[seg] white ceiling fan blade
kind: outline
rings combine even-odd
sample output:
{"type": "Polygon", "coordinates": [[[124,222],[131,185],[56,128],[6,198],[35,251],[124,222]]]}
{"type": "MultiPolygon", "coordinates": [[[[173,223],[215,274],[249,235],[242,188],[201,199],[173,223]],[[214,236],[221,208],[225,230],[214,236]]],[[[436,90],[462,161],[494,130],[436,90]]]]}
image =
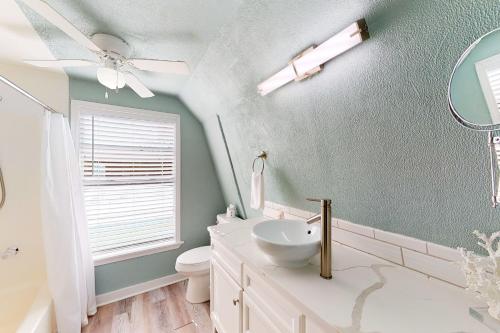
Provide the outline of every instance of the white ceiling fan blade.
{"type": "Polygon", "coordinates": [[[129,72],[124,72],[125,80],[126,84],[140,96],[140,97],[145,98],[153,97],[154,95],[136,76],[129,72]]]}
{"type": "Polygon", "coordinates": [[[46,68],[51,68],[72,67],[77,67],[90,66],[97,65],[97,63],[92,61],[76,59],[62,59],[60,60],[24,60],[23,62],[34,66],[46,68]]]}
{"type": "Polygon", "coordinates": [[[40,0],[20,0],[36,12],[61,30],[80,44],[86,47],[92,51],[98,53],[104,52],[93,42],[76,28],[67,20],[44,1],[40,0]]]}
{"type": "Polygon", "coordinates": [[[189,68],[186,62],[182,61],[157,60],[150,59],[130,59],[129,61],[132,65],[138,69],[143,70],[162,73],[188,75],[190,72],[189,68]]]}

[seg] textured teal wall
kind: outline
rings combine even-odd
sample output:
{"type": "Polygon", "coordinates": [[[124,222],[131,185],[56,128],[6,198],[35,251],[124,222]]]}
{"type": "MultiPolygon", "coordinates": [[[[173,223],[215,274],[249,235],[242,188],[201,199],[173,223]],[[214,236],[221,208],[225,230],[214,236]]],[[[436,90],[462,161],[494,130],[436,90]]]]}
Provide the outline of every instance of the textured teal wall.
{"type": "Polygon", "coordinates": [[[226,199],[237,204],[237,196],[217,127],[216,114],[220,114],[249,216],[259,214],[249,208],[250,169],[253,158],[261,148],[270,151],[265,174],[267,199],[315,211],[317,206],[304,201],[308,196],[333,198],[333,216],[351,221],[451,246],[474,246],[472,230],[494,231],[500,229],[500,211],[490,208],[488,159],[485,134],[467,130],[454,121],[447,107],[447,83],[455,62],[466,47],[480,36],[500,24],[499,0],[462,1],[420,0],[383,0],[377,1],[352,0],[249,1],[242,4],[232,22],[224,26],[201,60],[181,96],[188,106],[203,122],[226,199]],[[304,82],[290,84],[263,98],[256,93],[257,84],[284,66],[296,53],[314,43],[320,43],[360,17],[366,17],[371,36],[368,41],[335,59],[317,76],[304,82]]]}
{"type": "Polygon", "coordinates": [[[194,247],[208,244],[209,239],[206,227],[213,224],[217,214],[224,210],[224,199],[218,182],[202,125],[178,98],[161,94],[149,99],[141,99],[128,89],[121,89],[118,94],[110,92],[108,101],[104,99],[104,88],[97,83],[82,80],[70,79],[70,98],[75,99],[165,112],[180,114],[181,133],[181,238],[185,243],[177,250],[132,259],[96,267],[96,293],[100,294],[131,285],[175,273],[175,260],[180,253],[194,247]]]}

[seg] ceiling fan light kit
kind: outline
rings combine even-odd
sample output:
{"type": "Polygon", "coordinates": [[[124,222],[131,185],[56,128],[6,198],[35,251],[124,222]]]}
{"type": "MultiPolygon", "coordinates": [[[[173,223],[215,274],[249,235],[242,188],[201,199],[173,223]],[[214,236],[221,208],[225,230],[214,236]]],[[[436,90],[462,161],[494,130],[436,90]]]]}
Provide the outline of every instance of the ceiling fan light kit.
{"type": "Polygon", "coordinates": [[[120,89],[124,87],[126,82],[125,83],[125,78],[124,74],[112,68],[105,67],[97,68],[97,78],[99,82],[106,87],[112,90],[120,89]]]}
{"type": "Polygon", "coordinates": [[[126,56],[130,54],[130,48],[126,42],[114,36],[103,34],[94,34],[91,39],[104,53],[99,56],[104,66],[97,69],[97,78],[99,83],[112,90],[122,89],[126,83],[125,76],[121,70],[126,63],[126,56]]]}
{"type": "Polygon", "coordinates": [[[26,63],[39,67],[69,67],[98,66],[97,73],[97,79],[99,83],[108,88],[114,90],[120,89],[127,85],[142,98],[146,98],[155,96],[139,79],[133,72],[138,71],[148,71],[152,72],[182,75],[186,75],[190,73],[189,68],[184,61],[161,60],[151,59],[138,59],[130,58],[132,52],[130,46],[123,40],[117,37],[111,35],[98,33],[89,38],[82,33],[67,20],[44,1],[42,0],[20,0],[37,13],[65,33],[79,44],[85,47],[95,54],[99,60],[95,61],[80,59],[36,60],[25,60],[26,63]]]}

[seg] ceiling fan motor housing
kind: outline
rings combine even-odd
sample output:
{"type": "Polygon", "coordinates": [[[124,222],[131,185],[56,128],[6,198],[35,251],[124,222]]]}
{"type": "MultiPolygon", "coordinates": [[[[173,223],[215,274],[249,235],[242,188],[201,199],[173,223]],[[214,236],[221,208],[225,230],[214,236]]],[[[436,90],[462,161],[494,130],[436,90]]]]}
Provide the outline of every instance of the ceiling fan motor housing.
{"type": "Polygon", "coordinates": [[[130,57],[131,53],[131,49],[129,45],[123,40],[117,37],[111,35],[98,33],[91,36],[91,40],[100,48],[104,51],[106,57],[113,60],[123,61],[130,57]]]}

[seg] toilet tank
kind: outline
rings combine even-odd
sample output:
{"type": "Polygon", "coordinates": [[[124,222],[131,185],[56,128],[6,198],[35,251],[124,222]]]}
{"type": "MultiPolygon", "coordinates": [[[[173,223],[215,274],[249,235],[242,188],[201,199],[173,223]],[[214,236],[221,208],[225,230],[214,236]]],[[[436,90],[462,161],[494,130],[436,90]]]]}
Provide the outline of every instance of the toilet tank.
{"type": "Polygon", "coordinates": [[[224,214],[218,214],[216,223],[218,224],[222,224],[236,222],[240,222],[244,221],[240,218],[236,217],[226,217],[226,215],[224,214]]]}

